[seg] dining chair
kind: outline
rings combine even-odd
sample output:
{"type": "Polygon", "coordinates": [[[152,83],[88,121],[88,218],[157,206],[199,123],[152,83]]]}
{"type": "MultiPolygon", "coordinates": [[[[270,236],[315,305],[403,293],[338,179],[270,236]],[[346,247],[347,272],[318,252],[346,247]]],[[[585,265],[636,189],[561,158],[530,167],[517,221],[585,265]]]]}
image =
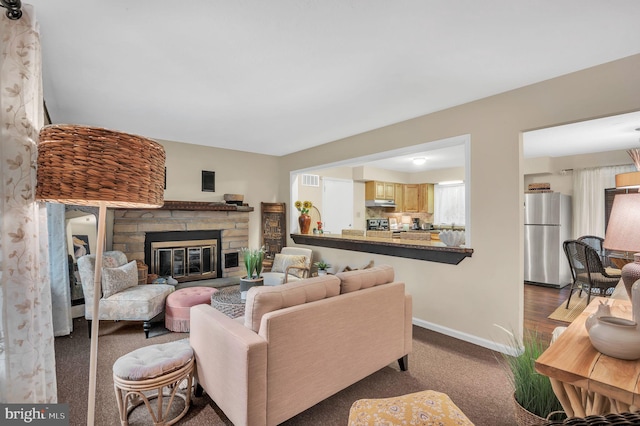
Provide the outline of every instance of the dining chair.
{"type": "Polygon", "coordinates": [[[584,242],[576,240],[568,240],[563,243],[563,248],[569,263],[572,276],[572,282],[569,297],[567,301],[566,308],[568,309],[571,297],[575,289],[579,289],[579,295],[581,295],[583,290],[587,293],[587,306],[590,302],[591,295],[606,297],[611,295],[621,279],[620,275],[612,275],[607,272],[603,264],[599,254],[592,246],[584,242]]]}
{"type": "Polygon", "coordinates": [[[585,235],[577,238],[577,240],[585,243],[592,247],[596,250],[600,257],[605,268],[610,267],[615,269],[615,265],[612,264],[610,259],[607,255],[603,245],[604,243],[604,238],[598,236],[590,235],[585,235]]]}

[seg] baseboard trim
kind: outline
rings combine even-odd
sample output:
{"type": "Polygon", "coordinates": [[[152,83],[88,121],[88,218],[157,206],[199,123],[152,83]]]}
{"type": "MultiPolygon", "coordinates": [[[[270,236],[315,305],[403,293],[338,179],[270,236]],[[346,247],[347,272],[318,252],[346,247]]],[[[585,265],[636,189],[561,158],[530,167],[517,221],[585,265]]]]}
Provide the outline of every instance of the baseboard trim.
{"type": "Polygon", "coordinates": [[[414,317],[411,322],[417,326],[433,331],[467,342],[499,352],[507,354],[513,354],[513,348],[509,345],[499,344],[493,341],[485,339],[443,326],[418,319],[414,317]]]}

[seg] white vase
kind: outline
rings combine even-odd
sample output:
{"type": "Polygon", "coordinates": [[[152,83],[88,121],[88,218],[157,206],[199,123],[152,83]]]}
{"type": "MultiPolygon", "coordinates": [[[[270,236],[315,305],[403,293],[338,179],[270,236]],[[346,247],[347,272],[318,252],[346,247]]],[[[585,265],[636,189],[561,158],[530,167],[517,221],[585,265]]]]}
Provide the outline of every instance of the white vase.
{"type": "Polygon", "coordinates": [[[585,324],[587,331],[589,331],[593,325],[597,323],[598,318],[605,316],[611,316],[611,310],[610,306],[605,302],[601,302],[598,306],[597,311],[593,313],[586,319],[585,324]]]}
{"type": "Polygon", "coordinates": [[[604,316],[599,318],[595,324],[589,329],[589,337],[593,346],[600,352],[604,354],[615,358],[627,360],[635,360],[640,358],[640,333],[637,329],[637,322],[622,318],[609,316],[604,316]]]}

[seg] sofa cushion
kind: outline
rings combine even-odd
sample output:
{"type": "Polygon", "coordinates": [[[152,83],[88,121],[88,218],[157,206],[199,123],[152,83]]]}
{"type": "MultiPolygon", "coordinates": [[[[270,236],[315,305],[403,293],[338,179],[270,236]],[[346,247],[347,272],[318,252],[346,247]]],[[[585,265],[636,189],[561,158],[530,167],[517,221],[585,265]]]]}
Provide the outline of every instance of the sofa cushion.
{"type": "Polygon", "coordinates": [[[382,284],[391,283],[394,279],[394,269],[389,265],[381,265],[369,269],[344,272],[339,273],[335,275],[341,280],[340,293],[347,293],[376,286],[382,284]]]}
{"type": "Polygon", "coordinates": [[[104,267],[102,269],[102,293],[104,298],[107,298],[128,288],[138,285],[138,279],[137,264],[135,260],[116,268],[104,267]]]}
{"type": "Polygon", "coordinates": [[[258,333],[263,314],[289,307],[319,300],[330,297],[336,296],[340,294],[340,281],[336,276],[330,275],[326,275],[307,279],[292,283],[279,286],[259,286],[253,287],[248,291],[247,295],[245,311],[245,326],[258,333]]]}
{"type": "MultiPolygon", "coordinates": [[[[289,255],[277,253],[274,258],[273,264],[272,265],[271,272],[285,273],[288,266],[298,265],[305,266],[306,261],[306,257],[302,255],[289,255]]],[[[302,278],[305,271],[301,269],[290,269],[289,274],[297,277],[302,278]]]]}

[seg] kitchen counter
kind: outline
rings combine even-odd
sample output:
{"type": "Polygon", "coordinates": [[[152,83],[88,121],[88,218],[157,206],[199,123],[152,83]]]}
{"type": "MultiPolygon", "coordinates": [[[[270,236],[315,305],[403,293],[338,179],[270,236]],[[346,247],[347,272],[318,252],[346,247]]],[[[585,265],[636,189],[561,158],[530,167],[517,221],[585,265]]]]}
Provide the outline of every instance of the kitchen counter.
{"type": "Polygon", "coordinates": [[[458,247],[449,247],[440,241],[406,240],[384,238],[349,236],[343,236],[339,234],[289,234],[296,244],[300,244],[364,252],[443,263],[458,265],[465,257],[472,257],[473,249],[464,246],[458,247]]]}

